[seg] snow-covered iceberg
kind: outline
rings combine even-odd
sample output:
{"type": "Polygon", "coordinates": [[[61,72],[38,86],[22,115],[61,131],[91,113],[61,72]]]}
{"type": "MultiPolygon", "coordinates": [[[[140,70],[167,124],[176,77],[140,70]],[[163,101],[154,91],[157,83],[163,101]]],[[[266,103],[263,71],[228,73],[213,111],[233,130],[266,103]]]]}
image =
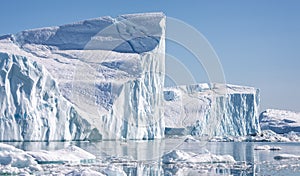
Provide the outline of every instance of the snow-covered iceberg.
{"type": "Polygon", "coordinates": [[[196,154],[192,152],[187,152],[180,150],[172,150],[172,151],[165,153],[162,157],[162,162],[165,164],[169,164],[181,162],[188,163],[232,163],[236,162],[232,156],[228,155],[216,155],[208,153],[200,154],[196,154]]]}
{"type": "MultiPolygon", "coordinates": [[[[91,162],[95,162],[96,156],[78,147],[72,145],[65,148],[59,150],[49,151],[26,151],[19,149],[7,144],[0,143],[0,174],[8,175],[12,174],[19,175],[33,174],[34,175],[40,172],[39,176],[43,171],[50,171],[51,166],[56,166],[57,170],[59,170],[59,164],[62,167],[60,173],[68,172],[68,169],[72,169],[63,164],[67,163],[74,166],[73,168],[76,168],[76,164],[87,164],[91,162]]],[[[84,169],[86,170],[75,171],[67,174],[77,173],[94,175],[97,173],[98,175],[102,174],[93,171],[89,169],[84,169]]],[[[49,172],[47,175],[51,175],[49,172]]],[[[48,172],[45,172],[43,175],[48,172]]]]}
{"type": "Polygon", "coordinates": [[[164,92],[165,104],[165,116],[166,134],[171,133],[170,134],[179,132],[185,134],[212,136],[217,135],[221,136],[228,135],[239,136],[256,134],[260,132],[260,129],[258,116],[259,100],[260,102],[259,94],[259,90],[255,88],[242,86],[218,84],[197,84],[195,85],[181,86],[166,88],[164,92]]]}
{"type": "Polygon", "coordinates": [[[40,164],[52,164],[57,163],[55,164],[72,163],[88,163],[93,162],[96,160],[96,156],[93,155],[78,147],[74,146],[71,145],[63,149],[51,151],[44,151],[44,150],[36,152],[37,151],[28,151],[27,153],[34,157],[36,161],[40,164]]]}
{"type": "Polygon", "coordinates": [[[0,173],[1,175],[12,174],[17,174],[25,172],[29,170],[32,171],[37,171],[42,170],[42,169],[34,158],[26,152],[22,150],[18,149],[13,146],[1,143],[0,144],[0,173]]]}
{"type": "Polygon", "coordinates": [[[300,133],[300,113],[298,113],[290,111],[280,110],[272,109],[268,109],[266,110],[260,114],[260,118],[259,118],[262,131],[263,130],[271,130],[279,134],[282,134],[292,132],[292,131],[300,133]]]}
{"type": "Polygon", "coordinates": [[[164,136],[163,108],[163,95],[165,56],[165,16],[161,13],[148,13],[144,14],[123,15],[116,18],[106,17],[92,19],[61,26],[29,30],[10,35],[0,36],[0,141],[19,141],[82,140],[118,139],[122,138],[131,139],[147,139],[160,138],[164,136]]]}

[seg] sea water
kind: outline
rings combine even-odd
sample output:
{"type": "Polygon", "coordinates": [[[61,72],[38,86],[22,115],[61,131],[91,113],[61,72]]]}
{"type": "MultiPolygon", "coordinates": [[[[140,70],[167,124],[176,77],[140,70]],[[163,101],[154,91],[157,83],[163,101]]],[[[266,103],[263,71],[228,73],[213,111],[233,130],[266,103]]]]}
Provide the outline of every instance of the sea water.
{"type": "MultiPolygon", "coordinates": [[[[92,164],[87,163],[82,165],[67,166],[70,167],[88,167],[99,171],[108,165],[112,163],[117,166],[122,168],[128,175],[209,175],[213,174],[216,175],[300,175],[300,160],[291,159],[285,160],[275,160],[274,157],[280,154],[287,154],[300,155],[300,143],[291,142],[287,143],[257,142],[227,142],[187,141],[179,137],[177,138],[168,138],[160,140],[149,140],[108,141],[88,142],[83,141],[65,142],[13,142],[7,143],[24,150],[34,151],[41,150],[55,150],[63,148],[69,145],[75,145],[97,156],[97,161],[92,164]],[[163,154],[172,150],[181,150],[196,153],[210,153],[218,155],[232,155],[237,162],[233,164],[231,163],[198,163],[162,164],[161,159],[163,154]],[[256,146],[268,145],[281,148],[281,150],[272,151],[268,150],[255,150],[256,146]]],[[[65,167],[60,165],[59,167],[65,167]]]]}

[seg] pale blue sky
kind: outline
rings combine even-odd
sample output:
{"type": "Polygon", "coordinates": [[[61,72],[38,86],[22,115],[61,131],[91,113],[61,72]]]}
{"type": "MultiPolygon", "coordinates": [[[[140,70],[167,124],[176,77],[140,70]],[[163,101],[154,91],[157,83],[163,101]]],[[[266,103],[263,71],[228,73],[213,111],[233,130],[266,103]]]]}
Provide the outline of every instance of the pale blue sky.
{"type": "MultiPolygon", "coordinates": [[[[121,1],[111,0],[107,1],[91,0],[82,1],[60,0],[43,1],[33,0],[20,1],[14,0],[1,1],[0,19],[1,23],[0,31],[0,35],[4,34],[13,33],[27,29],[49,26],[53,26],[101,16],[116,16],[121,14],[145,12],[163,11],[167,16],[180,19],[193,26],[203,34],[211,44],[217,53],[223,66],[227,82],[235,84],[253,86],[261,89],[261,110],[268,108],[276,108],[300,111],[300,82],[299,78],[300,72],[300,1],[292,0],[286,1],[282,0],[232,1],[216,1],[212,0],[206,1],[177,0],[167,1],[158,0],[144,1],[139,0],[121,1]]],[[[171,45],[167,47],[167,52],[178,57],[192,72],[197,74],[198,67],[195,66],[185,58],[191,56],[183,51],[176,50],[171,45]]],[[[200,70],[198,81],[206,81],[205,77],[200,70]]]]}

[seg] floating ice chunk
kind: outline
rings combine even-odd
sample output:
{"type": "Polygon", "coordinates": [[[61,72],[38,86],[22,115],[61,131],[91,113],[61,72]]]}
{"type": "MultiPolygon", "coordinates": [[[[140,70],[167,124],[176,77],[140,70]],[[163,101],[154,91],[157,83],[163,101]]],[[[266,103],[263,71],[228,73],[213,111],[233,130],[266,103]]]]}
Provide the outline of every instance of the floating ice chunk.
{"type": "Polygon", "coordinates": [[[16,148],[10,145],[0,143],[0,174],[10,173],[19,174],[27,170],[26,167],[30,170],[35,171],[42,170],[42,169],[38,164],[33,157],[24,151],[16,148]]]}
{"type": "Polygon", "coordinates": [[[113,165],[109,165],[108,167],[103,170],[104,173],[109,176],[126,176],[126,174],[122,169],[121,167],[117,167],[113,165]]]}
{"type": "Polygon", "coordinates": [[[66,176],[105,176],[105,175],[99,172],[97,172],[88,168],[80,170],[74,170],[66,174],[66,176]]]}
{"type": "Polygon", "coordinates": [[[281,147],[271,146],[269,150],[281,150],[282,148],[281,147]]]}
{"type": "Polygon", "coordinates": [[[48,164],[53,163],[57,164],[70,163],[85,163],[94,162],[96,158],[94,155],[78,147],[74,146],[70,146],[68,147],[60,150],[50,151],[43,151],[33,152],[35,151],[28,152],[30,155],[38,161],[38,163],[43,164],[48,164]]]}
{"type": "Polygon", "coordinates": [[[167,153],[162,156],[162,162],[166,164],[176,163],[179,162],[198,163],[234,163],[235,161],[233,157],[229,155],[216,155],[208,153],[206,154],[197,154],[190,152],[186,152],[179,150],[173,150],[167,153]]]}
{"type": "Polygon", "coordinates": [[[300,159],[300,155],[286,154],[280,154],[276,156],[274,156],[275,161],[276,160],[291,159],[295,159],[299,160],[300,159]]]}
{"type": "Polygon", "coordinates": [[[273,146],[265,145],[261,145],[263,146],[256,146],[255,145],[254,150],[281,150],[281,147],[273,146]]]}
{"type": "Polygon", "coordinates": [[[276,133],[271,130],[263,130],[259,135],[255,136],[249,136],[247,139],[247,141],[260,142],[288,142],[292,141],[288,138],[282,135],[276,133]]]}
{"type": "Polygon", "coordinates": [[[189,143],[192,142],[201,142],[190,135],[188,135],[184,141],[185,142],[189,143]]]}

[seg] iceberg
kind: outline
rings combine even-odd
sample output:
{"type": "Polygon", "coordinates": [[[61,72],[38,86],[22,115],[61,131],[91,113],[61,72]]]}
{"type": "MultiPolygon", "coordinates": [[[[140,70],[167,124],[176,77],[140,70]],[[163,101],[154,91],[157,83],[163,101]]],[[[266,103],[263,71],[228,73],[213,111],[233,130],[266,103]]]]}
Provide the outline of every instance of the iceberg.
{"type": "Polygon", "coordinates": [[[24,173],[28,173],[28,170],[33,171],[38,171],[42,170],[42,169],[31,155],[24,151],[7,144],[0,143],[0,174],[3,175],[15,173],[14,174],[24,173]]]}
{"type": "Polygon", "coordinates": [[[111,165],[109,166],[102,171],[107,175],[116,176],[124,176],[128,175],[122,170],[122,168],[114,166],[115,165],[111,165]]]}
{"type": "Polygon", "coordinates": [[[53,164],[76,163],[90,163],[95,161],[96,160],[96,156],[93,155],[78,147],[74,146],[71,145],[63,149],[51,151],[37,151],[39,152],[31,151],[26,152],[31,155],[39,164],[53,164]]]}
{"type": "Polygon", "coordinates": [[[76,169],[64,175],[69,176],[105,176],[105,175],[99,172],[97,172],[93,170],[89,169],[76,169]]]}
{"type": "Polygon", "coordinates": [[[256,146],[255,145],[254,150],[274,150],[272,151],[277,150],[281,150],[281,147],[273,146],[265,145],[261,145],[263,146],[256,146]]]}
{"type": "Polygon", "coordinates": [[[47,141],[119,139],[151,139],[164,137],[163,104],[163,94],[165,59],[165,15],[161,13],[138,14],[122,15],[116,18],[108,17],[97,18],[66,25],[28,30],[11,35],[0,36],[0,141],[47,141]]]}
{"type": "Polygon", "coordinates": [[[166,134],[172,134],[177,133],[212,137],[213,136],[238,136],[253,135],[260,132],[259,119],[258,111],[260,98],[259,97],[259,90],[251,87],[239,86],[227,84],[228,85],[214,83],[210,84],[203,83],[194,85],[180,86],[165,88],[164,92],[165,106],[165,118],[166,134]]]}
{"type": "MultiPolygon", "coordinates": [[[[40,151],[26,151],[19,149],[7,144],[0,143],[0,174],[18,174],[16,175],[25,174],[36,174],[39,172],[47,171],[51,171],[51,167],[56,166],[57,170],[61,173],[68,172],[69,169],[73,169],[78,168],[78,165],[86,164],[94,162],[96,160],[96,156],[78,147],[71,145],[65,148],[59,150],[47,151],[42,150],[40,151]],[[67,164],[74,167],[69,168],[65,165],[67,164]],[[61,165],[61,170],[58,169],[61,165]]],[[[101,173],[92,170],[88,168],[85,169],[69,171],[68,175],[76,174],[89,175],[101,175],[101,173]]],[[[55,169],[53,169],[53,173],[55,173],[55,169]]]]}
{"type": "Polygon", "coordinates": [[[263,112],[260,115],[259,119],[262,131],[263,130],[271,130],[279,134],[284,134],[292,132],[296,132],[299,133],[300,131],[300,113],[292,112],[293,111],[280,110],[272,109],[268,109],[263,112]]]}
{"type": "Polygon", "coordinates": [[[281,154],[274,156],[274,159],[277,160],[299,160],[300,159],[300,155],[286,154],[281,154]]]}
{"type": "Polygon", "coordinates": [[[236,162],[232,156],[228,155],[216,155],[208,153],[202,154],[196,154],[191,152],[187,152],[180,150],[173,150],[169,152],[168,152],[162,156],[162,161],[164,164],[181,163],[234,163],[236,162]]]}

